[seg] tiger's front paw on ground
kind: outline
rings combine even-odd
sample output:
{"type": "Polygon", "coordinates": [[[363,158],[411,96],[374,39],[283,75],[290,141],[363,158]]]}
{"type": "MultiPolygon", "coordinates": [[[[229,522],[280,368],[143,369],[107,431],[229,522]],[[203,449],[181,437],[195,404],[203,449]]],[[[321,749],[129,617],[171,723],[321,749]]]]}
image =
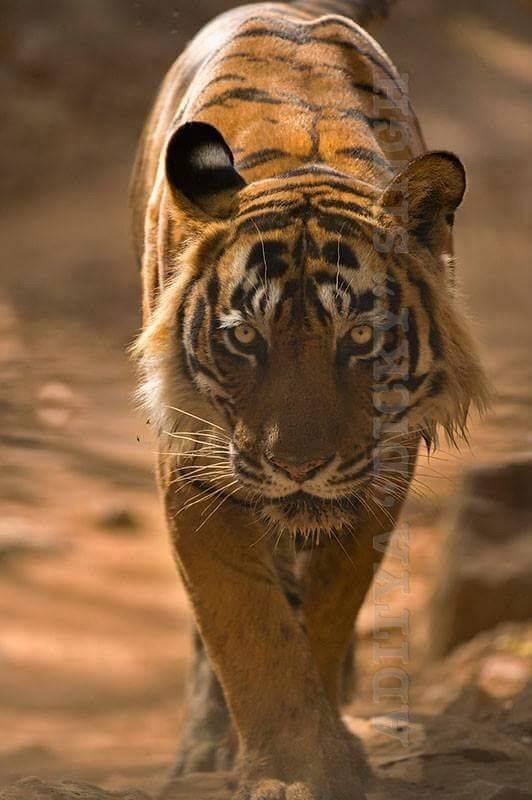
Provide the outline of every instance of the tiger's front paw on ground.
{"type": "Polygon", "coordinates": [[[302,784],[289,784],[275,780],[264,780],[241,788],[233,800],[320,800],[315,796],[302,784]]]}
{"type": "Polygon", "coordinates": [[[333,790],[316,790],[301,782],[293,783],[287,783],[275,780],[264,780],[254,784],[242,787],[232,800],[345,800],[365,800],[365,796],[355,788],[352,793],[346,794],[345,791],[340,795],[333,790]]]}

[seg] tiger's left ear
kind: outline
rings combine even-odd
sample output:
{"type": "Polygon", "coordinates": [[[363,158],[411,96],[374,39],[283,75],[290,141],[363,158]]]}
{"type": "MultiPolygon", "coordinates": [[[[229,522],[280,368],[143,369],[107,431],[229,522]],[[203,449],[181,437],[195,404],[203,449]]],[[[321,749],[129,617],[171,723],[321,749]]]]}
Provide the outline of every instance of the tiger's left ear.
{"type": "Polygon", "coordinates": [[[199,208],[210,216],[226,216],[232,204],[234,196],[246,183],[234,167],[234,159],[232,151],[222,135],[214,126],[201,122],[189,122],[178,128],[171,136],[167,144],[166,155],[166,176],[174,195],[191,207],[189,211],[199,208]]]}
{"type": "Polygon", "coordinates": [[[395,176],[381,197],[381,206],[386,214],[392,217],[399,227],[409,234],[414,236],[437,256],[449,251],[455,212],[463,200],[466,188],[466,173],[461,161],[454,154],[442,151],[429,153],[411,161],[402,172],[395,176]]]}

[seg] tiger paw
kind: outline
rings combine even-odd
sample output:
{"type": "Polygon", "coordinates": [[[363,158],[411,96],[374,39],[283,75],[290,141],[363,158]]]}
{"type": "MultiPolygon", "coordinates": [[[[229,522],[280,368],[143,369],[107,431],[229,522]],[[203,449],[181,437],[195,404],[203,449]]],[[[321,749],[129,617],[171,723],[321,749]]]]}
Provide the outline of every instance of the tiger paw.
{"type": "Polygon", "coordinates": [[[264,780],[240,789],[234,800],[317,800],[316,796],[312,794],[301,784],[294,784],[290,785],[284,782],[273,780],[264,780]],[[294,791],[299,792],[294,795],[294,791]]]}
{"type": "Polygon", "coordinates": [[[365,795],[357,785],[348,790],[344,785],[340,792],[331,787],[316,790],[303,782],[287,783],[275,780],[265,780],[242,787],[232,800],[365,800],[365,795]]]}

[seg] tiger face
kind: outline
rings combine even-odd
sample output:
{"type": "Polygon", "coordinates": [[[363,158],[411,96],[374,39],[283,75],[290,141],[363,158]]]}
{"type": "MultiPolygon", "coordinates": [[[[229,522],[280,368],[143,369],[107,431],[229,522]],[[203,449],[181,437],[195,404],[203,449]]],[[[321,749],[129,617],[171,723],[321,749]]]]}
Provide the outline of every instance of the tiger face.
{"type": "Polygon", "coordinates": [[[452,292],[445,255],[449,247],[451,218],[465,191],[463,168],[454,156],[434,153],[416,160],[383,189],[318,165],[246,186],[234,168],[231,152],[217,131],[199,123],[179,129],[169,143],[166,165],[170,205],[187,213],[192,232],[172,253],[176,271],[138,345],[148,378],[146,394],[169,433],[177,424],[167,410],[180,405],[211,419],[214,412],[228,435],[227,458],[240,498],[254,503],[265,519],[280,528],[300,533],[329,532],[351,526],[360,508],[368,505],[376,488],[386,486],[396,496],[406,484],[419,437],[434,438],[439,424],[451,435],[463,428],[471,402],[483,403],[485,391],[481,369],[452,292]],[[408,200],[408,217],[400,221],[401,198],[408,200]]]}

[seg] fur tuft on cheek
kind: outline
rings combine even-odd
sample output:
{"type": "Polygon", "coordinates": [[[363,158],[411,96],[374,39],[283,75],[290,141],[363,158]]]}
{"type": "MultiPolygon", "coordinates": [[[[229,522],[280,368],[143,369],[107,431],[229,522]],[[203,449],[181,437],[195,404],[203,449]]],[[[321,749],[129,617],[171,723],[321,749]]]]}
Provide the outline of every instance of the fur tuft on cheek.
{"type": "MultiPolygon", "coordinates": [[[[177,281],[166,288],[152,317],[131,348],[130,353],[139,366],[140,380],[136,398],[141,408],[145,410],[159,434],[172,433],[182,424],[182,415],[180,411],[197,414],[212,419],[216,412],[211,405],[192,385],[182,369],[183,358],[177,320],[182,296],[181,281],[177,281]]],[[[195,423],[189,417],[186,427],[190,430],[194,429],[195,423]]]]}
{"type": "Polygon", "coordinates": [[[459,294],[454,292],[453,296],[439,297],[437,320],[440,330],[445,332],[444,344],[445,356],[436,366],[429,395],[419,409],[419,423],[424,426],[434,446],[438,445],[438,428],[442,429],[448,444],[459,448],[460,440],[467,441],[469,418],[473,408],[482,415],[489,409],[491,398],[491,390],[479,357],[475,341],[470,331],[470,324],[459,294]]]}
{"type": "Polygon", "coordinates": [[[149,415],[151,421],[159,432],[171,431],[175,428],[177,413],[171,409],[179,403],[179,382],[177,373],[178,351],[175,328],[157,319],[156,314],[155,317],[138,338],[131,349],[131,353],[139,366],[140,380],[136,395],[137,402],[149,415]]]}

